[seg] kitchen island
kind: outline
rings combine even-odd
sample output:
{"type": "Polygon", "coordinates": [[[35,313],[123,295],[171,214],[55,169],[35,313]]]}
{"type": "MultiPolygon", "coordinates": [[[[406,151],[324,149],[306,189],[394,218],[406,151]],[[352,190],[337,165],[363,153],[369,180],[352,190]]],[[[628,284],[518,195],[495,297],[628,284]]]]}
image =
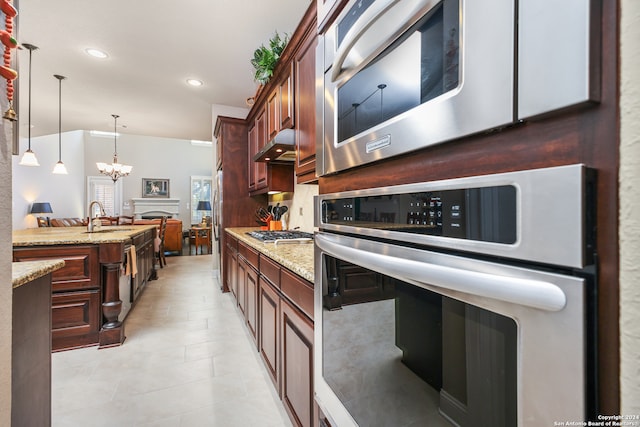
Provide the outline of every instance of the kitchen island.
{"type": "Polygon", "coordinates": [[[51,273],[64,267],[64,260],[53,260],[13,263],[12,268],[12,327],[11,350],[12,354],[11,373],[11,411],[12,425],[51,426],[51,309],[51,273]]]}
{"type": "Polygon", "coordinates": [[[149,280],[154,276],[154,240],[156,233],[156,225],[129,225],[108,227],[89,233],[85,227],[61,227],[13,230],[13,262],[60,259],[65,261],[64,267],[52,273],[51,298],[52,350],[56,351],[98,345],[102,348],[121,345],[125,341],[124,318],[149,280]]]}

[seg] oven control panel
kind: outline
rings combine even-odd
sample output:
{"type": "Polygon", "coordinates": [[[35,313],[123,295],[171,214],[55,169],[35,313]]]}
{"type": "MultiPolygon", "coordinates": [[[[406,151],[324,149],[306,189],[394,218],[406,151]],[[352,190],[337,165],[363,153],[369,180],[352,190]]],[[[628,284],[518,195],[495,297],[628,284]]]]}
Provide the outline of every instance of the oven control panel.
{"type": "Polygon", "coordinates": [[[517,225],[516,216],[517,208],[515,187],[510,185],[501,186],[408,193],[328,199],[322,200],[322,220],[323,224],[348,225],[354,227],[418,234],[510,244],[515,243],[517,236],[517,225]]]}

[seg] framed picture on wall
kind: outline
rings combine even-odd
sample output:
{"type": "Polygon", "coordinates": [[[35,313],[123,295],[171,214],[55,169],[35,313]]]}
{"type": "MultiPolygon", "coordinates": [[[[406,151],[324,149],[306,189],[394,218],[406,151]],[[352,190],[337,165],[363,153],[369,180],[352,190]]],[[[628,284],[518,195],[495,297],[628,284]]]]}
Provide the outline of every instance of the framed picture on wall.
{"type": "Polygon", "coordinates": [[[170,193],[169,190],[169,186],[170,182],[169,179],[143,178],[142,181],[142,198],[169,198],[170,193]]]}

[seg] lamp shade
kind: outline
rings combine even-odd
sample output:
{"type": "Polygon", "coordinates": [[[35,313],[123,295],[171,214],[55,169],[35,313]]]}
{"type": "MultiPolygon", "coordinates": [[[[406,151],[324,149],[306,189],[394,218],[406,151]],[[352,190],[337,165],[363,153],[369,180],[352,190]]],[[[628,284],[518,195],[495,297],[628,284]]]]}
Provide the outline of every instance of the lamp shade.
{"type": "Polygon", "coordinates": [[[49,213],[53,213],[51,206],[49,202],[34,202],[31,209],[30,213],[34,214],[49,213]]]}
{"type": "Polygon", "coordinates": [[[211,211],[211,205],[209,201],[199,201],[197,206],[196,210],[203,211],[211,211]]]}

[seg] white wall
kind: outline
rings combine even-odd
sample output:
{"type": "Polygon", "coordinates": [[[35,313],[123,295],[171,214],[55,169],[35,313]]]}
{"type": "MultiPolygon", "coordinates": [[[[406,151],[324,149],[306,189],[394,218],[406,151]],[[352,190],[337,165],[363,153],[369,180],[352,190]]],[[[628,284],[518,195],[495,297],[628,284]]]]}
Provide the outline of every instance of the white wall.
{"type": "Polygon", "coordinates": [[[636,415],[640,414],[640,266],[638,254],[640,254],[640,161],[640,78],[640,2],[636,0],[621,0],[621,56],[620,109],[621,113],[620,133],[621,137],[620,152],[620,186],[619,190],[620,206],[619,230],[620,242],[620,293],[621,367],[621,414],[636,415]]]}
{"type": "Polygon", "coordinates": [[[29,144],[25,137],[20,140],[20,156],[13,156],[13,229],[20,229],[37,227],[35,215],[29,214],[32,202],[50,202],[53,212],[49,217],[83,217],[85,195],[84,142],[82,130],[62,133],[62,160],[69,171],[68,175],[56,175],[52,173],[53,168],[59,158],[58,149],[58,134],[31,138],[31,147],[40,163],[40,167],[19,166],[19,160],[29,144]]]}
{"type": "MultiPolygon", "coordinates": [[[[122,178],[124,206],[120,214],[127,215],[133,214],[132,198],[140,198],[142,194],[142,178],[157,178],[170,180],[170,198],[180,198],[180,210],[178,218],[183,221],[183,229],[188,229],[190,224],[190,175],[212,176],[211,147],[195,146],[188,140],[152,137],[122,134],[118,137],[117,146],[119,162],[133,166],[133,171],[129,176],[122,178]]],[[[99,176],[95,162],[111,163],[113,157],[114,147],[113,137],[102,137],[92,136],[89,132],[85,132],[85,153],[84,162],[86,174],[90,176],[99,176]]]]}

